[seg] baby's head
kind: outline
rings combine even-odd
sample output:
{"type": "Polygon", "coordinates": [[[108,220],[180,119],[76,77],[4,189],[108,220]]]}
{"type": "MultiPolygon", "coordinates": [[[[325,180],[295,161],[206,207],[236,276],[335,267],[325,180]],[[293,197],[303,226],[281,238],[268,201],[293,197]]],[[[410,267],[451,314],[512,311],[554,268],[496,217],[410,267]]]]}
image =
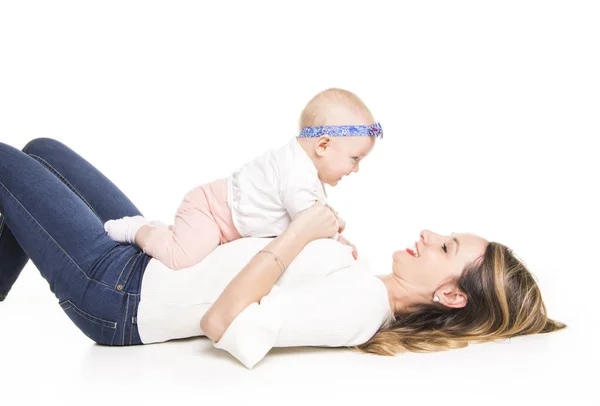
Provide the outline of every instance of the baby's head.
{"type": "Polygon", "coordinates": [[[346,90],[332,88],[321,92],[312,98],[302,112],[300,122],[300,136],[296,139],[314,163],[321,181],[332,186],[337,185],[341,178],[359,170],[359,162],[365,158],[374,146],[376,135],[380,134],[381,128],[375,122],[372,114],[365,104],[354,94],[346,90]]]}

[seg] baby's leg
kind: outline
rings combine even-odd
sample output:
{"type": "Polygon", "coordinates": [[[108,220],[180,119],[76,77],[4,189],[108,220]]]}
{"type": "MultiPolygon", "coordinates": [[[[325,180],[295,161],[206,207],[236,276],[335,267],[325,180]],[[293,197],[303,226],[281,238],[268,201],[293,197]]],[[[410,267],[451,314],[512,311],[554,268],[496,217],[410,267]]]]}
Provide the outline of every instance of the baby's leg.
{"type": "Polygon", "coordinates": [[[165,227],[152,227],[146,226],[142,227],[136,236],[136,243],[143,248],[145,253],[161,261],[168,267],[175,270],[189,267],[198,263],[220,244],[222,233],[209,207],[207,195],[207,186],[203,185],[194,189],[186,195],[176,214],[172,229],[165,227]]]}

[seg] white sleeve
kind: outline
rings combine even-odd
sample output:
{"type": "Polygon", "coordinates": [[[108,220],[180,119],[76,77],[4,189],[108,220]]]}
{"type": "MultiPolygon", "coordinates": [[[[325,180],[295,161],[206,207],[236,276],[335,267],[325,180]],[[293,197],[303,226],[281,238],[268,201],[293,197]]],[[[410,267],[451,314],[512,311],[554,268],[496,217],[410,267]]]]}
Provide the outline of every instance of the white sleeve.
{"type": "Polygon", "coordinates": [[[293,221],[298,213],[310,207],[317,201],[322,201],[326,204],[326,197],[323,190],[323,187],[318,179],[311,175],[302,173],[297,171],[288,173],[283,183],[283,204],[286,210],[293,221]]]}
{"type": "Polygon", "coordinates": [[[374,275],[361,273],[349,268],[334,273],[313,283],[303,285],[294,289],[275,288],[258,303],[251,304],[234,320],[215,347],[226,350],[244,364],[247,368],[251,368],[265,356],[272,347],[309,346],[340,347],[357,345],[365,342],[376,333],[389,314],[389,307],[386,287],[374,275]]]}
{"type": "Polygon", "coordinates": [[[260,304],[255,302],[246,307],[232,322],[218,342],[212,344],[217,348],[222,349],[228,352],[250,369],[266,355],[273,346],[274,348],[281,322],[281,316],[276,305],[272,306],[267,305],[272,298],[278,286],[274,286],[270,293],[266,296],[262,298],[260,304]]]}

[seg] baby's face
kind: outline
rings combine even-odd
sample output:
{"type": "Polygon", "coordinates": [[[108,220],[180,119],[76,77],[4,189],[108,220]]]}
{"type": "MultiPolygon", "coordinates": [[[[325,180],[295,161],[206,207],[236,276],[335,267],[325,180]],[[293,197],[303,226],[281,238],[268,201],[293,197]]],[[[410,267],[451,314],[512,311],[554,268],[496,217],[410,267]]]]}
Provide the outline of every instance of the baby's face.
{"type": "Polygon", "coordinates": [[[336,186],[341,179],[353,172],[358,172],[360,162],[369,154],[375,143],[375,137],[367,136],[352,136],[348,137],[331,137],[330,145],[326,149],[324,154],[317,165],[318,174],[321,181],[331,186],[336,186]]]}

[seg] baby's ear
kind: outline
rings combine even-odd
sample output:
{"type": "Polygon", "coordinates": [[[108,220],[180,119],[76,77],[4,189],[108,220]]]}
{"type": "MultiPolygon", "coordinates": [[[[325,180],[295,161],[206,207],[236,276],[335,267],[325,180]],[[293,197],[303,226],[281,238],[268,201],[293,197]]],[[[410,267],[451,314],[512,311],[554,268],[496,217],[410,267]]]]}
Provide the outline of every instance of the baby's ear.
{"type": "Polygon", "coordinates": [[[323,135],[317,139],[315,146],[315,153],[319,156],[323,156],[326,150],[330,145],[331,141],[331,138],[327,135],[323,135]]]}

